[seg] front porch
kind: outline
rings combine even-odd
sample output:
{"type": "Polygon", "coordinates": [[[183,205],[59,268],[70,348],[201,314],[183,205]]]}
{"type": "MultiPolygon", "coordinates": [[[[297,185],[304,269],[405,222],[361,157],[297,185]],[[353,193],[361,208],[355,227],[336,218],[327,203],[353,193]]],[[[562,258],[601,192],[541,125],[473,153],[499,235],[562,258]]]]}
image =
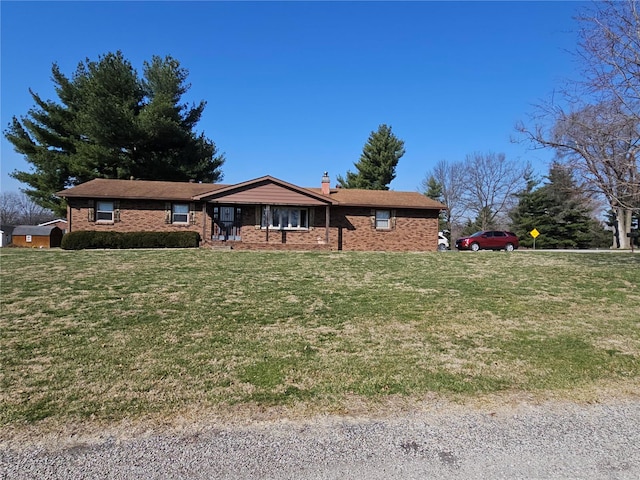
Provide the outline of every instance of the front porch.
{"type": "Polygon", "coordinates": [[[329,227],[331,206],[335,202],[327,195],[313,192],[270,177],[263,178],[223,188],[193,198],[202,202],[203,215],[202,236],[205,242],[213,244],[227,244],[235,248],[254,246],[278,249],[288,248],[300,249],[325,248],[320,246],[329,244],[329,227]]]}
{"type": "Polygon", "coordinates": [[[203,204],[203,217],[205,221],[202,234],[204,244],[214,246],[225,246],[236,249],[324,249],[330,249],[329,207],[298,207],[261,205],[226,205],[210,202],[203,204]]]}

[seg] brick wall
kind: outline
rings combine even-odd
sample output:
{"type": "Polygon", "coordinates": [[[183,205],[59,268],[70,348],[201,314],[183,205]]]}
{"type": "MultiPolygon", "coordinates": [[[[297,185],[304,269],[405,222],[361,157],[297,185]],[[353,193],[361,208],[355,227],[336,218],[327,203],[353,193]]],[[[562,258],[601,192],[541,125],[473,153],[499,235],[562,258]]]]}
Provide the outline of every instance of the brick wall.
{"type": "Polygon", "coordinates": [[[266,229],[257,227],[254,207],[245,207],[243,211],[243,226],[241,230],[242,242],[229,242],[235,249],[297,249],[361,251],[437,251],[438,225],[438,212],[397,209],[393,211],[395,217],[389,230],[376,229],[371,216],[376,214],[369,208],[360,208],[334,207],[330,214],[330,224],[329,243],[325,243],[325,207],[317,208],[313,214],[314,221],[313,226],[307,231],[291,231],[269,230],[267,239],[266,229]]]}
{"type": "Polygon", "coordinates": [[[396,215],[390,220],[391,228],[387,230],[375,229],[374,218],[375,212],[368,208],[354,208],[336,209],[332,210],[330,243],[337,246],[341,244],[342,250],[349,251],[433,251],[437,250],[438,227],[438,211],[423,211],[400,209],[391,210],[396,215]]]}
{"type": "MultiPolygon", "coordinates": [[[[390,230],[377,230],[372,220],[373,209],[353,207],[332,207],[330,214],[330,227],[329,242],[325,243],[325,207],[316,208],[312,215],[313,224],[309,230],[297,231],[269,230],[267,239],[267,230],[259,227],[259,206],[243,206],[242,213],[241,241],[230,241],[225,243],[236,249],[303,250],[386,251],[437,251],[438,211],[396,209],[390,230]]],[[[212,207],[208,205],[206,216],[202,211],[202,204],[195,203],[195,224],[184,225],[165,223],[166,213],[164,201],[146,201],[120,200],[120,221],[111,223],[91,222],[89,210],[95,206],[92,200],[69,199],[68,218],[69,231],[94,230],[131,232],[136,231],[195,231],[201,234],[206,243],[218,245],[223,242],[211,241],[212,207]],[[203,234],[203,221],[206,228],[203,234]]]]}
{"type": "Polygon", "coordinates": [[[85,199],[69,199],[68,216],[68,231],[79,231],[83,230],[128,232],[149,231],[196,231],[202,235],[203,216],[201,203],[195,203],[195,224],[178,224],[166,223],[166,201],[119,200],[119,221],[113,222],[90,221],[90,209],[94,209],[94,201],[85,199]]]}

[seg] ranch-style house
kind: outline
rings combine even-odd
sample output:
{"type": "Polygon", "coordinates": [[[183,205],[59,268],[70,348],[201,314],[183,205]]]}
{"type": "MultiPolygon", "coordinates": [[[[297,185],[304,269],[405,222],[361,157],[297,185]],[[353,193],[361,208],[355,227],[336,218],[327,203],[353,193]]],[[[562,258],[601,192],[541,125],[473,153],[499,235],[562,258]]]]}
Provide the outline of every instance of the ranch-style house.
{"type": "Polygon", "coordinates": [[[438,247],[438,215],[446,206],[417,192],[330,188],[330,178],[325,172],[319,188],[304,188],[270,176],[266,176],[236,184],[210,184],[189,182],[99,179],[98,178],[57,193],[67,201],[67,232],[90,230],[128,232],[151,231],[194,231],[200,233],[203,246],[224,246],[236,249],[380,251],[434,251],[438,247]]]}

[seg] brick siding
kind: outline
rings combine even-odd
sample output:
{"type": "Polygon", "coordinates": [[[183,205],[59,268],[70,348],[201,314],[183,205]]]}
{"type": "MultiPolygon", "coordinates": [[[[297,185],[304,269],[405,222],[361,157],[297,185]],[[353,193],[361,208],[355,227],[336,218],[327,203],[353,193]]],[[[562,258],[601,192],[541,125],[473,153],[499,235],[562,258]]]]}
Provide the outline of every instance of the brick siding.
{"type": "Polygon", "coordinates": [[[309,230],[268,230],[261,228],[258,222],[261,206],[242,206],[242,225],[240,230],[241,240],[224,242],[211,240],[212,206],[207,204],[207,215],[202,214],[202,203],[195,203],[195,224],[184,225],[165,223],[166,205],[164,201],[119,200],[120,221],[107,223],[90,221],[90,209],[94,208],[94,201],[84,199],[69,199],[68,218],[69,231],[91,230],[128,232],[141,231],[195,231],[203,235],[204,243],[210,245],[228,245],[235,249],[300,250],[390,251],[437,251],[438,225],[438,211],[424,210],[396,209],[389,231],[376,229],[373,220],[376,212],[369,208],[347,207],[331,207],[329,241],[325,242],[325,207],[316,208],[312,215],[313,224],[309,230]]]}
{"type": "Polygon", "coordinates": [[[437,250],[438,227],[438,211],[423,211],[399,209],[395,210],[395,216],[391,220],[391,229],[375,229],[374,219],[375,211],[373,213],[370,208],[341,208],[336,213],[332,212],[331,224],[330,243],[337,246],[341,243],[342,250],[349,251],[433,251],[437,250]]]}
{"type": "Polygon", "coordinates": [[[202,207],[200,203],[195,203],[195,224],[178,224],[166,223],[166,202],[139,200],[119,200],[120,221],[112,222],[90,221],[90,210],[94,208],[93,200],[75,199],[69,199],[68,216],[68,231],[75,231],[87,230],[100,231],[138,232],[145,231],[196,231],[202,235],[203,218],[202,207]]]}

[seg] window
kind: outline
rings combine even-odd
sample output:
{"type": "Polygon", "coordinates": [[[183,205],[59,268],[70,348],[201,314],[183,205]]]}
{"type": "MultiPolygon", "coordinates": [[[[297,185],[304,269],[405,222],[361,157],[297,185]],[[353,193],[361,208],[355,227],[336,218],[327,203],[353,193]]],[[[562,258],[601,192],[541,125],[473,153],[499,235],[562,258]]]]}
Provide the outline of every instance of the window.
{"type": "Polygon", "coordinates": [[[189,204],[172,204],[172,223],[188,223],[189,217],[189,204]]]}
{"type": "Polygon", "coordinates": [[[391,229],[390,220],[391,216],[389,210],[376,210],[375,215],[375,229],[391,229]]]}
{"type": "Polygon", "coordinates": [[[110,222],[114,222],[114,203],[112,202],[98,201],[96,204],[96,221],[110,222]]]}
{"type": "Polygon", "coordinates": [[[306,209],[284,207],[263,207],[262,214],[262,220],[261,224],[262,228],[270,227],[268,228],[283,229],[308,229],[308,210],[306,209]]]}

